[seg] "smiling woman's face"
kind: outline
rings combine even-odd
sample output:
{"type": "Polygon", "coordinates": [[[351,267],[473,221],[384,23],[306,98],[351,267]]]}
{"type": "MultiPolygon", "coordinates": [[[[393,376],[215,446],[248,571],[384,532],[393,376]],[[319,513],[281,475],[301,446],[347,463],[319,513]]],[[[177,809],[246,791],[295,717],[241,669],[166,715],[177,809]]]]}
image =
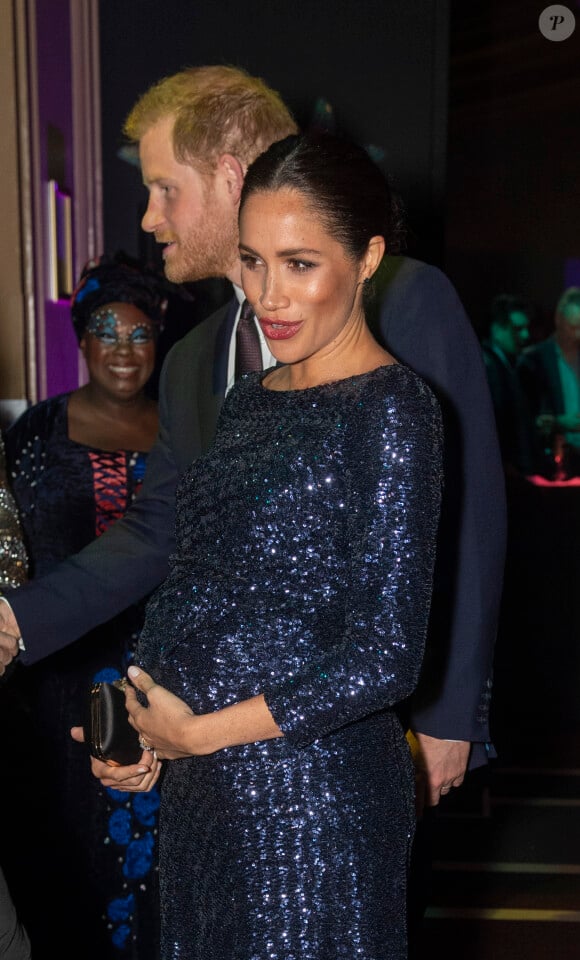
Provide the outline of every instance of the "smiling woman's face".
{"type": "Polygon", "coordinates": [[[132,303],[114,302],[102,306],[92,315],[79,344],[87,365],[90,382],[117,399],[132,398],[143,389],[154,369],[156,350],[154,325],[150,318],[132,303]]]}
{"type": "Polygon", "coordinates": [[[274,356],[285,363],[293,363],[333,349],[352,326],[364,321],[362,305],[362,284],[365,263],[353,260],[342,245],[327,232],[318,214],[299,191],[286,188],[274,191],[256,192],[246,200],[240,216],[240,251],[244,292],[254,309],[274,356]]]}

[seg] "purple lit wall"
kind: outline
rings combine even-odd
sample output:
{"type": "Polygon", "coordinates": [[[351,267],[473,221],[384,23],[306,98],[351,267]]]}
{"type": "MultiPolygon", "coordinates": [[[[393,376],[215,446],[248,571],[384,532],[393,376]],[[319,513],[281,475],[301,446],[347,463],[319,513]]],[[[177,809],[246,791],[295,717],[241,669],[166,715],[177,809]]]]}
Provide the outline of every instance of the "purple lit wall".
{"type": "Polygon", "coordinates": [[[572,257],[565,260],[564,282],[563,287],[575,286],[580,287],[580,257],[572,257]]]}
{"type": "MultiPolygon", "coordinates": [[[[75,185],[73,181],[72,145],[72,107],[69,0],[44,0],[36,3],[36,13],[40,186],[42,193],[38,199],[42,206],[44,221],[46,217],[48,180],[55,179],[61,188],[71,194],[73,205],[75,201],[75,185]]],[[[38,399],[77,387],[79,383],[79,372],[78,348],[71,324],[68,299],[54,301],[46,300],[44,330],[37,329],[38,355],[38,399]]],[[[48,263],[48,250],[44,248],[44,263],[48,263]]],[[[48,236],[43,245],[48,247],[48,236]]]]}

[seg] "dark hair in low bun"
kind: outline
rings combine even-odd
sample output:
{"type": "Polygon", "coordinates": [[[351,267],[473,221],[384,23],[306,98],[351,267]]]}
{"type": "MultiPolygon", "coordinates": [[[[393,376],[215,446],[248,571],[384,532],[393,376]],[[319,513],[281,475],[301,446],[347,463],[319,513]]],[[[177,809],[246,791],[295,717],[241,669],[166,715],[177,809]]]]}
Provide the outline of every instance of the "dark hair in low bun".
{"type": "Polygon", "coordinates": [[[372,236],[384,236],[387,254],[399,254],[403,250],[405,233],[403,208],[399,199],[394,196],[387,178],[364,148],[344,137],[322,132],[289,136],[271,145],[248,169],[242,192],[240,210],[251,194],[287,188],[300,192],[319,215],[328,233],[341,244],[353,259],[360,260],[365,252],[372,236]]]}

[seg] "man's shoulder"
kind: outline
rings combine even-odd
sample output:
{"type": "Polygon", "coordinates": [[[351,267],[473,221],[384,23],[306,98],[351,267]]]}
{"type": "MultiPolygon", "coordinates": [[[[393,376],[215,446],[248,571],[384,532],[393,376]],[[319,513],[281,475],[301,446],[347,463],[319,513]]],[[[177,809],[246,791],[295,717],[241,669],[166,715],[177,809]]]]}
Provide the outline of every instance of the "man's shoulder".
{"type": "Polygon", "coordinates": [[[378,312],[380,329],[390,346],[394,347],[391,338],[400,336],[408,340],[421,336],[431,339],[450,335],[457,336],[458,332],[473,341],[479,353],[479,343],[459,296],[451,281],[441,269],[433,265],[410,257],[385,257],[384,271],[377,286],[378,301],[374,309],[378,312]]]}
{"type": "Polygon", "coordinates": [[[185,362],[189,363],[192,356],[198,355],[201,349],[214,344],[219,333],[221,326],[225,320],[231,307],[231,300],[211,314],[198,324],[171,347],[165,360],[165,366],[178,366],[185,362]]]}
{"type": "Polygon", "coordinates": [[[390,304],[403,302],[410,306],[428,305],[433,309],[443,307],[464,312],[459,296],[449,277],[437,266],[406,256],[386,256],[383,261],[382,272],[378,284],[378,291],[382,309],[389,308],[390,304]]]}
{"type": "Polygon", "coordinates": [[[391,256],[386,254],[383,261],[386,275],[390,283],[409,283],[418,281],[452,286],[451,282],[445,273],[438,266],[404,255],[391,256]]]}
{"type": "Polygon", "coordinates": [[[522,366],[527,365],[529,366],[544,362],[549,358],[556,357],[556,344],[554,339],[551,335],[550,337],[524,348],[521,353],[519,358],[518,365],[522,366]]]}

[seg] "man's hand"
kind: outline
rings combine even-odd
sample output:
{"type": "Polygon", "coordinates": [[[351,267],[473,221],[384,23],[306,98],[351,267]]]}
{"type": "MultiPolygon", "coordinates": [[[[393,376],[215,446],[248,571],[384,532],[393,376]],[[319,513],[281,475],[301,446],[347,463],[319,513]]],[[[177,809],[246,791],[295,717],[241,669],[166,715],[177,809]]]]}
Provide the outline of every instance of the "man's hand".
{"type": "Polygon", "coordinates": [[[471,744],[467,741],[454,741],[437,739],[421,733],[413,733],[409,731],[406,735],[412,751],[415,767],[417,816],[421,817],[425,806],[435,806],[439,804],[441,797],[449,793],[452,787],[458,787],[463,783],[469,758],[471,744]]]}
{"type": "Polygon", "coordinates": [[[19,650],[18,641],[20,637],[20,633],[16,619],[12,610],[8,603],[2,601],[0,604],[0,675],[4,674],[6,668],[16,656],[19,650]]]}

